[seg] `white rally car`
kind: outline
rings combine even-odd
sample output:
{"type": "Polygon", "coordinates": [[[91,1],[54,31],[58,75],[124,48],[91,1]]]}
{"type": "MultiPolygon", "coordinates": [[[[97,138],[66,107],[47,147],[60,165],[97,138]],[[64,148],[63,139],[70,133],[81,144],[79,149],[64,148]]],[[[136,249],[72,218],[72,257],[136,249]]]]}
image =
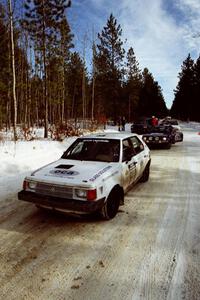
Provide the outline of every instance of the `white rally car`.
{"type": "Polygon", "coordinates": [[[65,151],[60,159],[37,170],[25,178],[22,191],[18,193],[18,199],[35,203],[37,207],[40,207],[57,210],[76,213],[92,213],[100,211],[104,219],[112,219],[117,213],[119,206],[124,204],[124,195],[132,185],[138,181],[144,182],[148,180],[149,176],[151,158],[150,157],[150,151],[148,147],[137,134],[115,133],[103,133],[77,138],[73,144],[65,151]]]}

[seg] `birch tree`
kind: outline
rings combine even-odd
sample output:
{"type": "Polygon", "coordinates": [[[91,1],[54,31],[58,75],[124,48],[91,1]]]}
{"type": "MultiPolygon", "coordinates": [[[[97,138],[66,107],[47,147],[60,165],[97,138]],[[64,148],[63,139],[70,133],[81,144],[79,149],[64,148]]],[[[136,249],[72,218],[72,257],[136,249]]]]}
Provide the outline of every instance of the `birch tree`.
{"type": "Polygon", "coordinates": [[[16,130],[17,120],[17,109],[16,90],[16,79],[15,60],[15,49],[14,42],[13,17],[13,13],[11,0],[8,0],[8,8],[10,33],[10,37],[11,53],[12,71],[12,86],[13,104],[13,123],[14,137],[14,141],[17,141],[17,134],[16,130]]]}

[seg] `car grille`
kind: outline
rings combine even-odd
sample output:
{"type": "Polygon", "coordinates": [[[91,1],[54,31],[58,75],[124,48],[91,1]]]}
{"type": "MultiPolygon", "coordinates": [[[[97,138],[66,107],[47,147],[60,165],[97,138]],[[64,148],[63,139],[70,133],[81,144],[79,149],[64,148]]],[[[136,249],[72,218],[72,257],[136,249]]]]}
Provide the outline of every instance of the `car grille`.
{"type": "Polygon", "coordinates": [[[61,198],[67,198],[72,199],[73,197],[73,189],[68,187],[56,185],[49,184],[43,183],[37,183],[37,188],[36,186],[35,192],[41,194],[45,195],[58,197],[61,198]]]}
{"type": "Polygon", "coordinates": [[[155,142],[162,141],[162,138],[156,137],[150,137],[149,140],[155,142]]]}
{"type": "Polygon", "coordinates": [[[149,136],[151,137],[146,137],[145,141],[144,139],[145,142],[158,143],[164,143],[168,142],[168,139],[163,139],[163,137],[153,136],[149,136]]]}

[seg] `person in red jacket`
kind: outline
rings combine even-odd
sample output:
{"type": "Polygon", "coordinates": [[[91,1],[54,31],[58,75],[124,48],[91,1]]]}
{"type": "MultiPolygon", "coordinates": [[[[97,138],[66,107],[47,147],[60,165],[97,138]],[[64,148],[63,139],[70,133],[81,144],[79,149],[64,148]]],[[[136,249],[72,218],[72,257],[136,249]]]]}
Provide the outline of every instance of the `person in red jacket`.
{"type": "Polygon", "coordinates": [[[158,118],[157,118],[154,116],[153,115],[151,120],[152,126],[157,126],[158,124],[158,118]]]}

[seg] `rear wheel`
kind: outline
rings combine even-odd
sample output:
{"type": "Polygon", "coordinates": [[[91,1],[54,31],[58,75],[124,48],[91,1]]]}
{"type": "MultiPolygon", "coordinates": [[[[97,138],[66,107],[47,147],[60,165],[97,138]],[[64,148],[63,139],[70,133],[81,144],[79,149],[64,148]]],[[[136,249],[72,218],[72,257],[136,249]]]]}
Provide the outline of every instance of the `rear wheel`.
{"type": "Polygon", "coordinates": [[[114,189],[116,190],[111,191],[110,195],[109,195],[107,200],[105,204],[101,210],[101,214],[104,219],[107,220],[111,219],[115,217],[118,211],[121,200],[123,200],[123,196],[122,192],[118,189],[114,189]]]}

